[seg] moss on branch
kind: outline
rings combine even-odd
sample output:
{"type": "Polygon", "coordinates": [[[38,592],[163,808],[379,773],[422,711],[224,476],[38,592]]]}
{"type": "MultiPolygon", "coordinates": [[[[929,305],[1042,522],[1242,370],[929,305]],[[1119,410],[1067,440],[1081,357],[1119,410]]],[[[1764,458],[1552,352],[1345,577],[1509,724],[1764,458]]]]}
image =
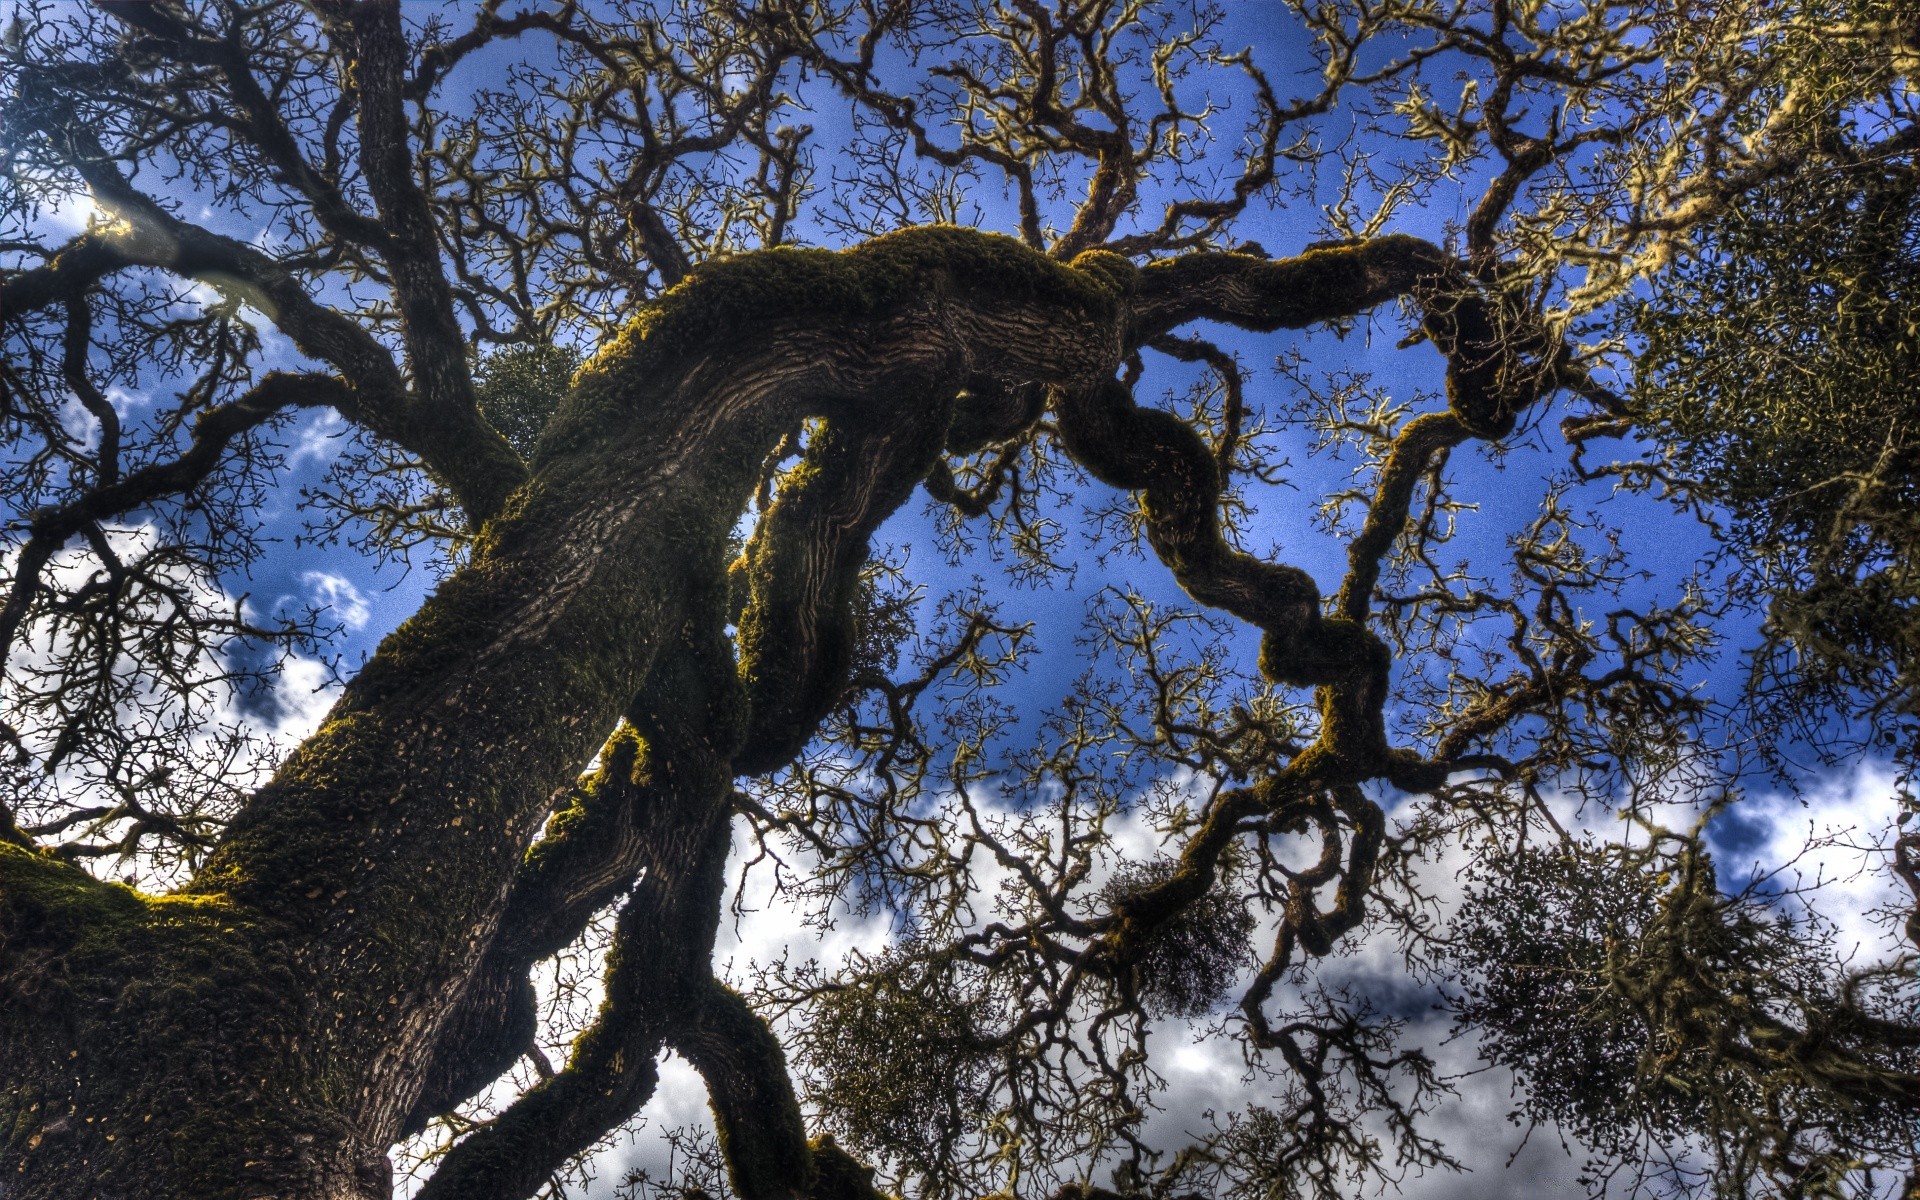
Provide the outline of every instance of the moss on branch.
{"type": "Polygon", "coordinates": [[[1291,258],[1275,259],[1236,253],[1192,253],[1154,262],[1141,270],[1134,291],[1132,341],[1140,345],[1190,320],[1214,320],[1262,333],[1346,318],[1409,293],[1425,281],[1438,280],[1450,270],[1450,260],[1436,245],[1408,235],[1389,235],[1343,245],[1314,248],[1291,258]]]}
{"type": "Polygon", "coordinates": [[[798,752],[841,695],[854,658],[856,639],[855,602],[873,531],[907,499],[937,461],[947,430],[952,397],[935,392],[913,398],[871,423],[831,421],[813,437],[800,464],[783,476],[775,501],[758,526],[739,563],[749,599],[739,619],[740,674],[751,702],[752,724],[734,769],[744,775],[775,769],[798,752]]]}
{"type": "Polygon", "coordinates": [[[1084,317],[1112,320],[1118,302],[1110,264],[1100,258],[1088,272],[1053,261],[1008,237],[954,226],[925,226],[886,235],[842,251],[781,247],[700,264],[687,278],[644,307],[576,376],[575,397],[557,413],[536,451],[536,468],[589,446],[609,424],[629,416],[625,403],[686,367],[698,354],[723,351],[775,323],[797,320],[841,326],[882,318],[953,295],[982,306],[1043,305],[1084,317]]]}
{"type": "Polygon", "coordinates": [[[743,1200],[772,1200],[809,1194],[817,1173],[781,1045],[767,1025],[737,993],[710,978],[696,990],[693,1005],[668,1040],[699,1071],[707,1086],[716,1130],[734,1191],[743,1200]]]}
{"type": "MultiPolygon", "coordinates": [[[[607,894],[631,883],[640,845],[646,862],[600,1025],[577,1046],[572,1064],[452,1157],[428,1195],[504,1196],[627,1117],[653,1088],[652,1057],[709,965],[731,776],[790,756],[837,698],[850,655],[850,605],[872,532],[936,462],[943,445],[1013,437],[1038,417],[1033,382],[1056,382],[1066,449],[1099,477],[1141,493],[1152,545],[1192,594],[1261,625],[1271,677],[1323,688],[1324,744],[1301,761],[1327,777],[1381,772],[1389,758],[1379,720],[1386,652],[1357,621],[1322,618],[1310,577],[1233,551],[1219,531],[1219,466],[1195,432],[1170,416],[1140,408],[1119,384],[1083,385],[1118,364],[1133,311],[1167,316],[1168,281],[1191,302],[1186,316],[1233,313],[1258,327],[1323,319],[1401,291],[1425,260],[1402,242],[1313,252],[1279,264],[1195,261],[1143,268],[1099,251],[1063,264],[995,235],[938,227],[905,231],[846,251],[773,250],[704,265],[646,309],[579,374],[535,452],[536,473],[478,534],[471,561],[385,643],[326,722],[262,791],[182,899],[157,901],[93,882],[18,845],[0,845],[5,970],[59,969],[59,985],[8,1003],[61,1002],[4,1033],[8,1065],[45,1060],[37,1083],[73,1077],[73,1113],[89,1088],[147,1106],[188,1086],[202,1096],[143,1146],[85,1143],[116,1171],[170,1153],[193,1159],[166,1179],[216,1179],[246,1147],[285,1146],[285,1161],[251,1169],[245,1187],[310,1159],[298,1138],[338,1150],[368,1141],[339,1123],[382,1069],[354,1056],[394,1041],[386,1014],[444,1004],[445,1054],[415,1048],[409,1087],[430,1074],[424,1112],[474,1085],[479,1073],[440,1069],[465,1053],[488,1069],[524,1035],[520,967],[607,894]],[[768,332],[802,322],[843,340],[849,360],[882,353],[876,330],[916,315],[952,344],[870,375],[863,395],[816,394],[843,376],[779,362],[815,393],[731,391],[691,372],[704,361],[749,375],[768,332]],[[803,416],[828,417],[748,549],[738,665],[728,638],[722,557],[728,533],[777,437],[803,416]],[[558,898],[566,916],[507,949],[503,1005],[462,1014],[453,999],[486,965],[471,958],[501,915],[503,886],[517,869],[523,894],[558,898]],[[63,1011],[124,1060],[170,1048],[116,1080],[61,1072],[63,1011]],[[546,804],[623,712],[633,727],[609,744],[602,772],[525,852],[546,804]],[[237,1111],[256,1113],[232,1131],[194,1123],[237,1111]],[[1032,345],[986,344],[1006,330],[1031,331],[1032,345]]],[[[740,1175],[762,1191],[799,1169],[824,1196],[871,1193],[857,1166],[829,1146],[793,1151],[800,1126],[779,1116],[786,1149],[740,1175]]],[[[46,1096],[14,1090],[4,1098],[8,1150],[48,1145],[46,1096]]],[[[1183,862],[1174,891],[1205,893],[1231,829],[1183,862]]],[[[782,1115],[792,1092],[782,1067],[762,1089],[782,1115]]],[[[1143,935],[1158,916],[1141,897],[1131,920],[1143,935]]]]}

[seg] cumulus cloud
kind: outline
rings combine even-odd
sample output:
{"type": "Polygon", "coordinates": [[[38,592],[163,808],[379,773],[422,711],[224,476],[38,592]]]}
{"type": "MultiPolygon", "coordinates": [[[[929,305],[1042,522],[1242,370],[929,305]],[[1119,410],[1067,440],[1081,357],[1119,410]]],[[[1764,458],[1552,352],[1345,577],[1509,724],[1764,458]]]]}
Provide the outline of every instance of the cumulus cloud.
{"type": "Polygon", "coordinates": [[[1735,857],[1736,847],[1723,847],[1719,854],[1728,873],[1748,870],[1772,877],[1772,883],[1833,926],[1835,946],[1842,956],[1865,962],[1890,957],[1905,948],[1892,912],[1911,902],[1891,873],[1891,845],[1899,808],[1899,787],[1889,764],[1868,762],[1851,771],[1833,773],[1802,794],[1772,793],[1748,798],[1736,809],[1746,837],[1740,839],[1747,861],[1735,857]]]}
{"type": "MultiPolygon", "coordinates": [[[[1324,966],[1323,979],[1347,984],[1407,1018],[1406,1043],[1424,1045],[1456,1092],[1427,1117],[1424,1129],[1460,1161],[1463,1171],[1433,1170],[1403,1178],[1394,1193],[1410,1200],[1500,1200],[1587,1195],[1580,1174],[1586,1155],[1551,1128],[1530,1129],[1513,1118],[1518,1099],[1512,1075],[1481,1060],[1472,1037],[1454,1037],[1438,991],[1409,981],[1398,945],[1378,936],[1324,966]]],[[[1883,831],[1890,828],[1898,804],[1892,774],[1883,764],[1869,763],[1835,774],[1801,796],[1762,794],[1743,802],[1739,812],[1764,835],[1740,840],[1750,862],[1736,862],[1726,845],[1716,849],[1729,883],[1750,864],[1801,882],[1822,884],[1796,897],[1837,927],[1842,950],[1856,948],[1861,962],[1898,950],[1890,928],[1870,915],[1902,899],[1886,867],[1883,831]]],[[[1153,1059],[1167,1083],[1146,1126],[1151,1141],[1174,1148],[1204,1129],[1204,1113],[1232,1111],[1273,1096],[1275,1082],[1247,1068],[1240,1045],[1201,1021],[1159,1021],[1152,1032],[1153,1059]]],[[[808,926],[758,877],[750,877],[742,917],[723,925],[718,961],[739,969],[785,955],[834,967],[855,949],[872,952],[887,941],[885,921],[844,918],[824,933],[808,926]]],[[[674,1128],[710,1127],[703,1085],[692,1069],[670,1057],[662,1068],[660,1089],[642,1113],[634,1138],[603,1153],[590,1198],[609,1200],[626,1171],[640,1167],[659,1180],[668,1176],[669,1148],[661,1134],[674,1128]]],[[[1422,876],[1446,916],[1456,906],[1465,850],[1450,847],[1426,864],[1422,876]]],[[[1607,814],[1551,799],[1557,815],[1572,832],[1619,838],[1635,835],[1607,814]]],[[[1128,819],[1113,830],[1130,855],[1151,854],[1156,837],[1143,821],[1128,819]]],[[[735,871],[751,848],[743,840],[735,845],[735,871]]],[[[1675,809],[1672,825],[1691,825],[1690,815],[1675,809]]]]}
{"type": "Polygon", "coordinates": [[[40,208],[34,231],[45,237],[69,238],[85,231],[96,224],[111,219],[110,214],[100,207],[89,192],[78,191],[56,195],[40,208]]]}
{"type": "MultiPolygon", "coordinates": [[[[110,702],[125,743],[114,741],[111,757],[85,752],[67,754],[52,773],[39,779],[33,807],[43,815],[68,805],[97,803],[130,780],[143,789],[142,802],[159,811],[211,818],[259,783],[281,753],[315,730],[339,692],[339,680],[325,662],[300,654],[279,654],[214,633],[212,643],[178,648],[184,656],[167,660],[163,676],[149,658],[124,647],[103,677],[113,689],[110,702]]],[[[23,740],[35,753],[49,753],[64,720],[57,694],[44,690],[87,650],[76,627],[43,619],[30,622],[10,648],[0,714],[23,731],[23,740]]],[[[155,594],[132,600],[165,617],[168,606],[186,609],[196,619],[228,616],[245,605],[241,596],[183,562],[163,555],[165,536],[151,524],[107,526],[103,534],[115,557],[148,572],[162,585],[155,594]]],[[[122,874],[159,889],[178,881],[184,862],[153,857],[150,845],[128,859],[111,856],[85,859],[88,868],[122,874]]],[[[91,546],[76,544],[54,555],[43,576],[52,587],[73,592],[97,577],[105,567],[91,546]]],[[[314,594],[356,622],[369,619],[365,599],[346,580],[318,580],[314,594]]],[[[19,547],[0,553],[0,574],[12,571],[19,547]]],[[[109,824],[85,835],[109,841],[116,831],[109,824]]]]}
{"type": "Polygon", "coordinates": [[[336,412],[330,409],[301,419],[293,433],[287,456],[289,468],[297,471],[309,466],[329,463],[339,454],[344,439],[350,432],[351,426],[336,412]]]}
{"type": "Polygon", "coordinates": [[[262,732],[286,745],[293,745],[316,730],[339,694],[340,682],[324,663],[306,656],[293,655],[284,663],[279,677],[272,722],[262,732]]]}
{"type": "Polygon", "coordinates": [[[349,632],[357,631],[366,626],[371,616],[371,607],[366,597],[353,582],[340,575],[320,570],[308,570],[301,576],[313,605],[317,608],[329,610],[334,618],[349,632]]]}

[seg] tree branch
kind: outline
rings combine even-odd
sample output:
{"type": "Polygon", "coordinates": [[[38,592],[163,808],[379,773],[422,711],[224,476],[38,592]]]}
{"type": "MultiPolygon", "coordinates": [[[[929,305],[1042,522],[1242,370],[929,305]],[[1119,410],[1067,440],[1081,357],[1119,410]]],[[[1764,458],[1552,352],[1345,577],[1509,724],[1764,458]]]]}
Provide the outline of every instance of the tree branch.
{"type": "Polygon", "coordinates": [[[428,462],[452,482],[474,529],[499,512],[507,496],[527,478],[524,465],[505,440],[479,416],[466,356],[464,334],[455,318],[451,291],[443,269],[435,218],[413,173],[412,142],[405,111],[407,47],[401,25],[399,0],[369,0],[363,3],[321,5],[352,45],[361,143],[361,164],[387,234],[380,248],[389,266],[402,320],[402,330],[418,392],[414,418],[429,434],[437,452],[428,462]]]}
{"type": "Polygon", "coordinates": [[[40,571],[70,538],[98,523],[160,500],[189,491],[213,473],[230,441],[292,407],[333,407],[344,410],[352,405],[352,392],[343,381],[330,376],[271,372],[238,400],[203,413],[197,420],[189,447],[178,458],[144,467],[115,482],[91,490],[67,505],[35,513],[29,524],[29,536],[13,564],[13,582],[0,613],[0,656],[11,646],[39,588],[40,571]]]}
{"type": "Polygon", "coordinates": [[[557,1167],[638,1111],[658,1085],[656,1058],[670,1029],[683,1020],[710,971],[710,957],[720,911],[729,838],[725,807],[682,803],[673,840],[655,844],[663,869],[650,872],[636,887],[618,921],[606,973],[606,997],[595,1023],[579,1038],[566,1067],[515,1101],[506,1111],[453,1147],[419,1194],[419,1200],[519,1200],[533,1193],[557,1167]]]}
{"type": "Polygon", "coordinates": [[[149,34],[157,45],[179,61],[218,68],[242,117],[242,130],[275,168],[280,178],[306,198],[321,225],[341,239],[382,248],[389,238],[382,223],[356,210],[332,181],[310,163],[255,76],[247,58],[248,48],[239,39],[239,22],[228,36],[207,37],[176,18],[167,8],[141,0],[93,0],[100,9],[149,34]]]}
{"type": "Polygon", "coordinates": [[[0,278],[0,323],[15,320],[31,312],[77,298],[108,275],[138,265],[150,265],[124,235],[93,229],[72,239],[41,266],[14,271],[0,278]]]}
{"type": "Polygon", "coordinates": [[[734,1191],[743,1200],[780,1200],[812,1194],[816,1175],[803,1120],[781,1046],[768,1026],[739,995],[709,976],[695,989],[689,1010],[669,1036],[668,1043],[694,1066],[705,1081],[734,1191]]]}
{"type": "Polygon", "coordinates": [[[788,475],[736,568],[744,573],[749,599],[738,623],[742,673],[752,705],[752,725],[734,770],[755,775],[786,763],[800,750],[843,691],[854,650],[853,606],[872,531],[903,503],[937,460],[946,435],[953,398],[950,391],[908,399],[879,421],[829,421],[808,446],[801,465],[788,475]]]}
{"type": "Polygon", "coordinates": [[[1248,254],[1199,252],[1153,262],[1141,270],[1133,303],[1132,344],[1144,344],[1191,320],[1209,319],[1262,333],[1348,317],[1411,292],[1419,285],[1439,282],[1456,269],[1451,259],[1431,243],[1406,235],[1387,235],[1351,244],[1310,249],[1297,257],[1275,260],[1248,254]]]}

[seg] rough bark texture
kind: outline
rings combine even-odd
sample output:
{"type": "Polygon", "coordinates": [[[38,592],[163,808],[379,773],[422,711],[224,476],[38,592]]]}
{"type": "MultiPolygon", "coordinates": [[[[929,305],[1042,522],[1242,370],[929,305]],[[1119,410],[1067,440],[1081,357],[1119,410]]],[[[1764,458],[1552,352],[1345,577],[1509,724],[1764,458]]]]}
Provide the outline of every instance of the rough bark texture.
{"type": "MultiPolygon", "coordinates": [[[[1327,686],[1327,756],[1298,771],[1321,782],[1395,771],[1377,722],[1385,652],[1351,621],[1321,619],[1311,582],[1227,551],[1212,520],[1218,480],[1189,430],[1132,404],[1110,380],[1124,355],[1143,340],[1199,315],[1267,328],[1343,316],[1434,280],[1441,262],[1430,246],[1397,237],[1281,261],[1218,254],[1144,271],[1098,252],[1063,266],[1001,237],[926,228],[840,252],[768,251],[697,269],[582,371],[520,485],[481,532],[469,564],[381,646],[324,723],[262,789],[188,888],[176,896],[145,896],[0,839],[0,1197],[384,1198],[389,1144],[489,1081],[530,1037],[525,968],[573,936],[592,912],[627,892],[605,1010],[566,1068],[453,1153],[426,1196],[525,1196],[580,1136],[609,1130],[646,1098],[661,1045],[674,1044],[706,1072],[744,1197],[859,1192],[866,1177],[833,1146],[807,1146],[773,1039],[709,974],[732,777],[785,760],[811,735],[847,668],[853,585],[872,531],[932,468],[944,443],[971,447],[1033,419],[1032,386],[1052,387],[1066,445],[1100,478],[1144,492],[1152,544],[1196,597],[1261,624],[1274,678],[1327,686]],[[827,422],[742,559],[747,607],[730,642],[726,538],[780,435],[808,416],[827,422]],[[624,718],[595,778],[573,781],[624,718]]],[[[1463,391],[1455,409],[1469,426],[1510,422],[1510,410],[1463,391]]],[[[1167,890],[1139,899],[1136,924],[1176,898],[1167,890]]],[[[1472,336],[1457,314],[1432,327],[1437,340],[1472,336]]]]}

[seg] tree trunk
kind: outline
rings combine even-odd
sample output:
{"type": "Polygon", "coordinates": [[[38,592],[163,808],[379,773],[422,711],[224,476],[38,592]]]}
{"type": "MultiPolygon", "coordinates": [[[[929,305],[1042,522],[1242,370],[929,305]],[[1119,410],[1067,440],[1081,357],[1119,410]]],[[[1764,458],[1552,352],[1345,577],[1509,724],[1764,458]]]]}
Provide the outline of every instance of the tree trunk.
{"type": "Polygon", "coordinates": [[[1197,315],[1268,329],[1351,314],[1405,290],[1436,261],[1425,244],[1393,237],[1278,262],[1225,254],[1143,270],[1100,251],[1063,265],[992,235],[939,227],[893,235],[844,253],[774,250],[705,266],[641,315],[582,371],[536,452],[532,478],[479,533],[468,564],[381,646],[326,719],[252,799],[187,888],[172,896],[144,896],[0,839],[0,1193],[7,1200],[387,1197],[387,1148],[421,1119],[471,1094],[525,1037],[524,967],[647,866],[629,911],[660,914],[651,933],[626,940],[645,961],[615,966],[602,1021],[625,1039],[583,1038],[568,1069],[447,1160],[433,1194],[516,1197],[643,1101],[661,1039],[675,1038],[717,1073],[722,1124],[759,1148],[736,1184],[757,1198],[863,1178],[833,1150],[803,1151],[790,1086],[748,1079],[729,1048],[746,1011],[708,977],[731,777],[776,766],[801,746],[832,703],[847,653],[847,608],[871,532],[947,449],[972,451],[1035,420],[1035,385],[1090,392],[1134,345],[1197,315]],[[641,850],[607,856],[560,827],[529,854],[542,822],[624,716],[648,742],[649,778],[608,782],[626,806],[614,822],[641,850]],[[738,568],[746,611],[728,605],[727,540],[781,434],[824,417],[738,568]],[[678,998],[689,1008],[676,1029],[660,1018],[678,998]]]}
{"type": "MultiPolygon", "coordinates": [[[[435,1049],[496,936],[510,887],[543,818],[635,700],[663,646],[722,622],[727,539],[777,438],[805,417],[886,425],[969,376],[1041,381],[1113,368],[1119,337],[1103,286],[991,237],[941,230],[842,255],[771,252],[709,272],[588,365],[543,445],[534,477],[480,533],[470,562],[380,647],[331,712],[249,804],[189,886],[177,896],[144,896],[23,848],[0,844],[0,1124],[6,1142],[0,1194],[10,1198],[282,1197],[286,1200],[388,1196],[387,1151],[417,1104],[435,1049]]],[[[911,439],[938,453],[949,403],[926,404],[933,436],[911,439]]],[[[712,805],[710,783],[674,803],[712,805]]]]}

